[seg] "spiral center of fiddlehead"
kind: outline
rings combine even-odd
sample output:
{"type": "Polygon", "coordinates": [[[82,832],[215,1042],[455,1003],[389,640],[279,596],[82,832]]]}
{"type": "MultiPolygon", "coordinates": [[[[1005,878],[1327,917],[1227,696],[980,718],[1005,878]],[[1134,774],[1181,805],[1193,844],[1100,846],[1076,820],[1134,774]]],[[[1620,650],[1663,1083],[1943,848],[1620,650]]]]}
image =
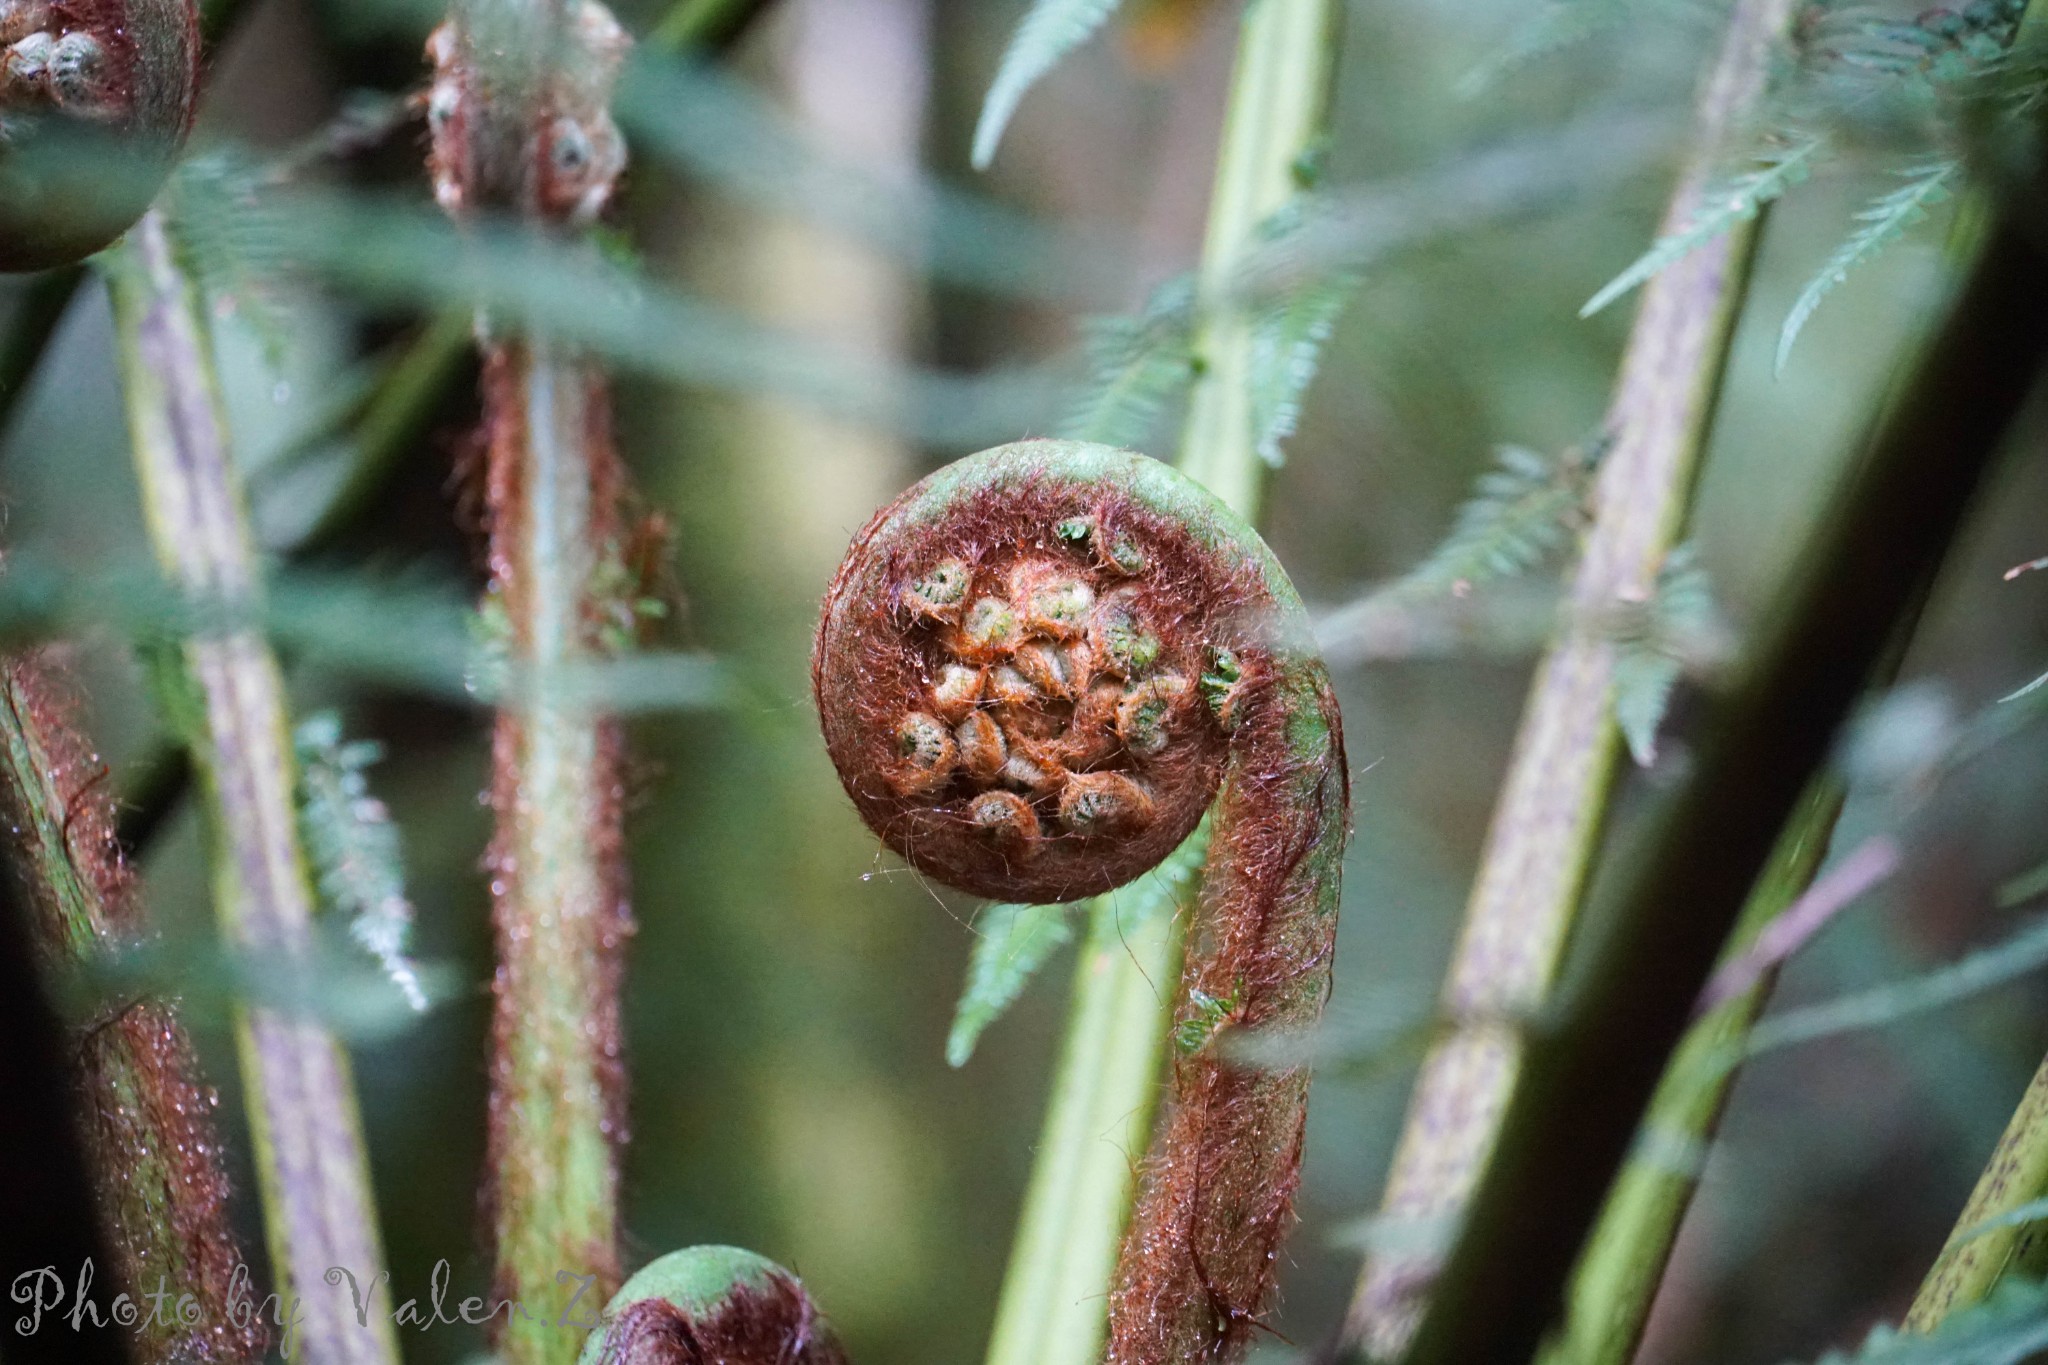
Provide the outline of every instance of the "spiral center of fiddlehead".
{"type": "Polygon", "coordinates": [[[1118,478],[1061,478],[1033,459],[1075,447],[1030,442],[976,459],[1003,472],[976,496],[948,497],[945,477],[914,489],[865,530],[832,589],[818,641],[816,673],[828,745],[863,816],[910,862],[946,882],[992,896],[1053,902],[1100,892],[1154,865],[1190,831],[1215,793],[1228,744],[1222,695],[1203,685],[1235,639],[1258,632],[1247,567],[1219,557],[1173,509],[1118,478]]]}

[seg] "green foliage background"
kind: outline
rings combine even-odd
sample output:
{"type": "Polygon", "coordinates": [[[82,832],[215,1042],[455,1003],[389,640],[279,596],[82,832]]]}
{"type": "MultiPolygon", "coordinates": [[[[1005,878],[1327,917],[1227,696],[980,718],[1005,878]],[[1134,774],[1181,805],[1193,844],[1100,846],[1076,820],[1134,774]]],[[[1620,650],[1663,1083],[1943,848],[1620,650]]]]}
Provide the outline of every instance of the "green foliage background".
{"type": "MultiPolygon", "coordinates": [[[[746,681],[731,706],[636,719],[633,836],[638,929],[628,999],[634,1107],[625,1214],[632,1260],[698,1240],[747,1244],[801,1272],[864,1360],[939,1365],[979,1354],[1036,1131],[1061,1008],[1066,948],[956,1071],[944,1051],[980,908],[908,875],[857,825],[817,742],[805,675],[814,607],[848,537],[879,503],[964,444],[928,444],[880,419],[885,391],[854,419],[791,402],[739,361],[731,383],[620,382],[620,440],[650,507],[675,526],[679,607],[665,643],[714,651],[746,681]]],[[[742,141],[721,171],[706,114],[654,107],[689,155],[639,154],[622,221],[653,280],[848,356],[880,383],[898,366],[1034,374],[978,444],[1056,428],[1075,408],[1086,316],[1135,313],[1198,252],[1236,6],[1190,0],[1139,7],[1186,42],[1165,58],[1114,22],[1026,95],[988,175],[966,169],[978,105],[1023,7],[1017,0],[787,0],[740,50],[740,132],[789,125],[838,180],[795,181],[742,141]],[[976,200],[891,233],[891,179],[916,175],[976,200]]],[[[1269,537],[1311,602],[1332,607],[1424,563],[1503,444],[1552,453],[1583,445],[1603,410],[1630,304],[1579,321],[1579,306],[1649,245],[1695,73],[1721,22],[1716,4],[1579,5],[1627,11],[1583,41],[1503,70],[1475,94],[1464,79],[1510,50],[1525,6],[1506,0],[1359,0],[1352,7],[1326,184],[1395,242],[1363,271],[1270,493],[1269,537]],[[1447,172],[1500,145],[1522,149],[1540,207],[1504,216],[1493,175],[1459,208],[1447,172]]],[[[1931,1257],[2048,1038],[2048,993],[2032,978],[1938,1013],[1770,1053],[1744,1076],[1653,1326],[1651,1359],[1762,1363],[1848,1343],[1903,1302],[1931,1257]]],[[[1339,676],[1359,799],[1334,1002],[1312,1114],[1307,1177],[1278,1332],[1303,1347],[1335,1320],[1356,1269],[1357,1220],[1371,1210],[1528,676],[1516,650],[1348,667],[1339,676]]],[[[1914,974],[2019,926],[1994,892],[2048,857],[2048,734],[2030,728],[1930,781],[1959,723],[2048,667],[2048,574],[2001,583],[2005,567],[2044,554],[2048,468],[2033,430],[1947,575],[1905,670],[1911,701],[1876,722],[1894,762],[1862,765],[1839,850],[1884,829],[1905,839],[1906,871],[1833,923],[1795,962],[1779,998],[1791,1004],[1914,974]]],[[[423,1291],[435,1260],[450,1260],[458,1295],[482,1288],[476,1214],[489,950],[482,873],[487,724],[478,709],[353,678],[308,657],[290,675],[299,713],[333,705],[389,755],[369,776],[402,830],[421,958],[458,984],[442,1009],[356,1052],[399,1298],[423,1291]]],[[[1770,224],[1690,539],[1731,624],[1751,622],[1815,516],[1816,494],[1871,414],[1939,279],[1943,210],[1837,287],[1774,375],[1784,316],[1916,149],[1876,141],[1837,160],[1787,198],[1770,224]]],[[[102,294],[92,284],[71,311],[0,447],[10,547],[80,589],[146,570],[102,294]]],[[[420,315],[285,271],[227,290],[216,324],[261,528],[281,546],[316,512],[351,454],[344,441],[265,467],[420,315]]],[[[367,24],[340,0],[260,0],[214,64],[200,142],[280,149],[323,126],[351,92],[416,82],[416,30],[367,24]]],[[[362,527],[323,553],[319,567],[477,582],[469,397],[458,382],[362,527]]],[[[151,712],[114,630],[98,627],[74,651],[115,780],[132,782],[150,749],[151,712]]],[[[195,820],[181,812],[145,863],[150,903],[172,937],[202,933],[208,917],[195,820]]],[[[1614,837],[1685,762],[1693,685],[1681,684],[1655,765],[1633,775],[1614,837]]],[[[421,198],[417,141],[409,134],[349,165],[349,181],[421,198]]],[[[417,1362],[463,1360],[479,1343],[447,1326],[407,1341],[417,1362]]],[[[211,1077],[234,1099],[227,1033],[200,1011],[211,1077]]],[[[1139,448],[1167,454],[1165,419],[1136,423],[1139,448]]],[[[645,33],[661,11],[642,3],[621,16],[645,33]]]]}

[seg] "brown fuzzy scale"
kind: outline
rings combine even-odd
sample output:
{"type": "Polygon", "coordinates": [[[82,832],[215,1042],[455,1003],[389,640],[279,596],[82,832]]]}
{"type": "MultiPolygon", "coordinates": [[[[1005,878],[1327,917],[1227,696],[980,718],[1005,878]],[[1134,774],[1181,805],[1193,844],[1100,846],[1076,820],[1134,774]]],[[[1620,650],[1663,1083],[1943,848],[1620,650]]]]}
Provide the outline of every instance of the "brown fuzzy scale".
{"type": "Polygon", "coordinates": [[[0,34],[11,47],[0,67],[0,270],[26,271],[74,262],[104,247],[134,222],[153,199],[191,127],[197,104],[202,49],[197,0],[0,0],[0,34]],[[92,56],[87,64],[50,62],[47,56],[68,43],[92,56]]]}
{"type": "Polygon", "coordinates": [[[600,1365],[846,1365],[847,1357],[800,1284],[786,1274],[769,1274],[761,1284],[744,1283],[731,1290],[713,1311],[693,1319],[675,1304],[660,1298],[645,1299],[624,1309],[611,1321],[600,1365]]]}
{"type": "MultiPolygon", "coordinates": [[[[77,1059],[90,1160],[119,1262],[114,1276],[132,1298],[156,1290],[160,1278],[176,1293],[190,1293],[201,1308],[197,1324],[149,1319],[138,1329],[146,1358],[230,1365],[260,1359],[268,1343],[261,1318],[230,1313],[230,1283],[241,1256],[229,1219],[229,1186],[213,1121],[218,1096],[198,1081],[197,1064],[171,1004],[143,998],[80,1028],[77,1059]]],[[[17,835],[12,852],[44,953],[54,963],[68,963],[131,938],[142,929],[132,876],[115,836],[115,806],[104,768],[81,742],[54,669],[41,660],[18,660],[2,666],[12,754],[36,754],[29,772],[10,759],[0,765],[0,812],[17,835]]]]}
{"type": "Polygon", "coordinates": [[[1079,489],[1050,479],[991,498],[967,500],[931,521],[880,539],[901,503],[883,509],[859,535],[830,587],[813,657],[813,680],[828,749],[862,818],[911,865],[952,886],[1001,900],[1070,901],[1121,885],[1161,861],[1198,823],[1221,778],[1228,742],[1220,726],[1199,706],[1173,707],[1158,753],[1134,754],[1116,739],[1115,703],[1152,677],[1198,677],[1210,643],[1239,635],[1239,619],[1265,597],[1251,572],[1224,568],[1180,523],[1109,487],[1079,489]],[[958,766],[936,785],[904,784],[895,745],[904,716],[937,710],[933,693],[962,667],[986,668],[977,706],[1001,727],[1011,761],[994,783],[1028,797],[1044,834],[1026,853],[1015,838],[993,838],[970,811],[988,785],[977,772],[958,766]],[[1047,584],[1079,584],[1093,613],[1111,609],[1138,617],[1160,644],[1155,658],[1128,681],[1105,671],[1081,639],[1086,631],[1047,584]],[[1150,810],[1109,838],[1064,827],[1059,796],[1072,772],[1115,770],[1144,789],[1150,810]],[[972,578],[961,623],[933,621],[915,590],[936,565],[963,564],[972,578]],[[1143,557],[1135,575],[1106,566],[1086,543],[1061,538],[1060,524],[1084,516],[1143,557]],[[1016,630],[995,628],[1012,615],[1016,630]]]}

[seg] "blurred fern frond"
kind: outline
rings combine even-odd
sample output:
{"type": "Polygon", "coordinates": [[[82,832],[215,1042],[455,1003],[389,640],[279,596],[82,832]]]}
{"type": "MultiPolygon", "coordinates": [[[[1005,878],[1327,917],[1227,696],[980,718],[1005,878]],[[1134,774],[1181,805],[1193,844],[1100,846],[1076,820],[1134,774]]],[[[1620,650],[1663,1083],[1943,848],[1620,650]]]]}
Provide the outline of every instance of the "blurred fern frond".
{"type": "Polygon", "coordinates": [[[1680,544],[1667,557],[1650,601],[1621,614],[1615,623],[1616,647],[1613,706],[1616,720],[1638,765],[1648,767],[1655,758],[1657,731],[1668,708],[1671,693],[1683,669],[1686,644],[1710,630],[1716,618],[1709,581],[1690,544],[1680,544]]]}
{"type": "Polygon", "coordinates": [[[1114,315],[1091,319],[1082,325],[1089,380],[1060,430],[1070,438],[1132,448],[1141,446],[1165,405],[1182,395],[1194,379],[1195,300],[1192,276],[1178,276],[1155,289],[1137,315],[1114,315]]]}
{"type": "Polygon", "coordinates": [[[1544,59],[1620,27],[1639,16],[1645,7],[1641,0],[1551,0],[1520,21],[1504,45],[1459,80],[1458,93],[1470,97],[1481,94],[1498,81],[1544,59]]]}
{"type": "Polygon", "coordinates": [[[812,223],[824,231],[859,241],[909,267],[940,279],[1001,295],[1071,304],[1076,298],[1098,306],[1126,286],[1130,270],[1128,245],[1106,235],[1047,223],[913,170],[861,166],[823,148],[765,94],[729,70],[646,55],[630,61],[614,106],[616,117],[648,157],[750,203],[812,223]]]}
{"type": "Polygon", "coordinates": [[[988,168],[1005,130],[1026,92],[1069,53],[1086,41],[1120,8],[1121,0],[1034,0],[1004,54],[986,98],[974,135],[971,162],[977,170],[988,168]]]}
{"type": "Polygon", "coordinates": [[[293,739],[298,765],[300,828],[319,894],[329,909],[347,917],[350,937],[375,958],[415,1012],[425,1011],[429,1002],[408,951],[414,913],[406,892],[398,832],[386,806],[370,792],[366,770],[382,757],[381,746],[370,742],[344,742],[340,718],[330,711],[312,715],[300,723],[293,739]]]}
{"type": "Polygon", "coordinates": [[[1775,360],[1775,369],[1782,373],[1794,342],[1823,299],[1856,268],[1868,262],[1928,216],[1929,209],[1951,197],[1951,186],[1961,173],[1961,161],[1943,157],[1899,172],[1906,183],[1877,199],[1857,214],[1858,229],[1843,243],[1802,290],[1782,325],[1775,360]]]}
{"type": "Polygon", "coordinates": [[[219,148],[189,157],[175,170],[163,200],[167,227],[182,264],[206,299],[232,307],[246,319],[273,367],[286,350],[290,324],[274,288],[287,263],[264,189],[269,182],[264,166],[233,148],[219,148]]]}
{"type": "Polygon", "coordinates": [[[1569,450],[1554,458],[1515,444],[1498,447],[1495,466],[1477,479],[1472,495],[1460,506],[1450,535],[1401,581],[1405,589],[1464,589],[1494,580],[1514,577],[1539,564],[1563,547],[1579,524],[1592,474],[1603,451],[1598,442],[1569,450]]]}
{"type": "MultiPolygon", "coordinates": [[[[1283,443],[1298,427],[1302,400],[1320,365],[1322,354],[1340,315],[1361,282],[1362,270],[1348,267],[1307,276],[1301,283],[1261,306],[1253,313],[1249,382],[1254,448],[1267,465],[1277,467],[1284,461],[1283,443]]],[[[1310,218],[1316,197],[1303,194],[1267,221],[1258,234],[1262,245],[1254,254],[1263,255],[1296,234],[1310,218]]]]}
{"type": "Polygon", "coordinates": [[[1744,1050],[1748,1056],[1837,1035],[1889,1026],[1920,1014],[1947,1007],[2009,983],[2048,966],[2048,918],[2039,918],[2003,941],[1915,975],[1766,1017],[1751,1033],[1744,1050]]]}
{"type": "Polygon", "coordinates": [[[1819,135],[1806,135],[1761,153],[1758,167],[1704,193],[1702,206],[1690,221],[1677,230],[1660,238],[1639,258],[1593,295],[1579,312],[1587,318],[1738,223],[1754,218],[1761,209],[1806,178],[1826,143],[1819,135]]]}

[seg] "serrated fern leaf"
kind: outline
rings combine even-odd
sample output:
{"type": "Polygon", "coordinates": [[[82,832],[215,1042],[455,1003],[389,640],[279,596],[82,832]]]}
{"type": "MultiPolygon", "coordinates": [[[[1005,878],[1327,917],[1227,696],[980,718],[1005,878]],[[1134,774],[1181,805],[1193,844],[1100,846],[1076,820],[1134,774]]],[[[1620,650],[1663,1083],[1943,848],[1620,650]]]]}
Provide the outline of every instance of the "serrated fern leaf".
{"type": "Polygon", "coordinates": [[[1709,581],[1689,545],[1678,546],[1670,553],[1651,599],[1636,609],[1620,613],[1615,624],[1616,653],[1613,684],[1614,716],[1636,762],[1645,768],[1655,760],[1657,732],[1682,669],[1682,643],[1706,629],[1715,617],[1709,581]]]}
{"type": "Polygon", "coordinates": [[[1651,248],[1595,294],[1580,310],[1580,317],[1589,317],[1738,223],[1754,218],[1762,208],[1805,178],[1824,143],[1817,137],[1808,137],[1769,155],[1761,166],[1703,194],[1701,207],[1684,227],[1659,239],[1651,248]]]}
{"type": "Polygon", "coordinates": [[[1782,373],[1794,341],[1827,294],[1844,281],[1849,271],[1869,262],[1884,248],[1927,217],[1929,209],[1951,197],[1950,185],[1962,172],[1960,161],[1942,160],[1905,172],[1908,183],[1876,200],[1855,216],[1861,225],[1803,289],[1781,327],[1774,368],[1782,373]]]}
{"type": "Polygon", "coordinates": [[[1520,446],[1506,445],[1497,449],[1497,467],[1480,476],[1469,499],[1459,508],[1450,535],[1401,582],[1402,589],[1464,589],[1493,580],[1513,577],[1539,564],[1566,544],[1580,514],[1597,451],[1573,450],[1556,459],[1520,446]]]}
{"type": "Polygon", "coordinates": [[[1259,312],[1253,320],[1249,380],[1255,450],[1268,465],[1278,467],[1284,460],[1283,443],[1296,432],[1304,394],[1319,368],[1322,354],[1341,313],[1359,284],[1359,274],[1347,271],[1304,286],[1259,312]]]}
{"type": "Polygon", "coordinates": [[[1005,52],[984,103],[974,136],[971,160],[977,170],[987,169],[1010,121],[1025,94],[1064,57],[1091,37],[1120,7],[1121,0],[1034,0],[1005,52]]]}
{"type": "Polygon", "coordinates": [[[1011,1006],[1043,963],[1073,936],[1066,905],[1028,905],[1007,903],[991,905],[983,912],[976,927],[979,934],[970,959],[967,979],[946,1044],[947,1062],[956,1069],[970,1060],[982,1032],[1011,1006]]]}
{"type": "Polygon", "coordinates": [[[1956,1311],[1929,1332],[1908,1334],[1885,1326],[1873,1330],[1860,1347],[1848,1352],[1831,1352],[1814,1365],[2021,1365],[2048,1348],[2048,1287],[2024,1279],[2008,1279],[1997,1286],[1985,1301],[1956,1311]]]}
{"type": "Polygon", "coordinates": [[[344,742],[339,718],[330,711],[306,718],[294,736],[299,769],[299,814],[302,836],[322,903],[347,917],[351,937],[375,958],[415,1011],[425,1011],[428,1002],[416,968],[407,953],[413,914],[406,892],[397,831],[385,806],[370,793],[365,770],[382,756],[377,744],[344,742]]]}
{"type": "MultiPolygon", "coordinates": [[[[960,1068],[970,1059],[984,1031],[1007,1011],[1042,965],[1073,936],[1068,905],[996,904],[984,911],[977,926],[980,935],[971,954],[966,981],[946,1043],[948,1064],[960,1068]]],[[[1206,818],[1189,837],[1148,875],[1090,904],[1110,906],[1122,926],[1132,927],[1162,913],[1171,914],[1188,885],[1196,878],[1208,851],[1209,824],[1206,818]]]]}
{"type": "Polygon", "coordinates": [[[1060,429],[1065,437],[1124,447],[1139,447],[1166,404],[1184,392],[1194,379],[1194,292],[1192,279],[1181,276],[1157,288],[1139,315],[1096,318],[1083,324],[1090,381],[1060,429]]]}

